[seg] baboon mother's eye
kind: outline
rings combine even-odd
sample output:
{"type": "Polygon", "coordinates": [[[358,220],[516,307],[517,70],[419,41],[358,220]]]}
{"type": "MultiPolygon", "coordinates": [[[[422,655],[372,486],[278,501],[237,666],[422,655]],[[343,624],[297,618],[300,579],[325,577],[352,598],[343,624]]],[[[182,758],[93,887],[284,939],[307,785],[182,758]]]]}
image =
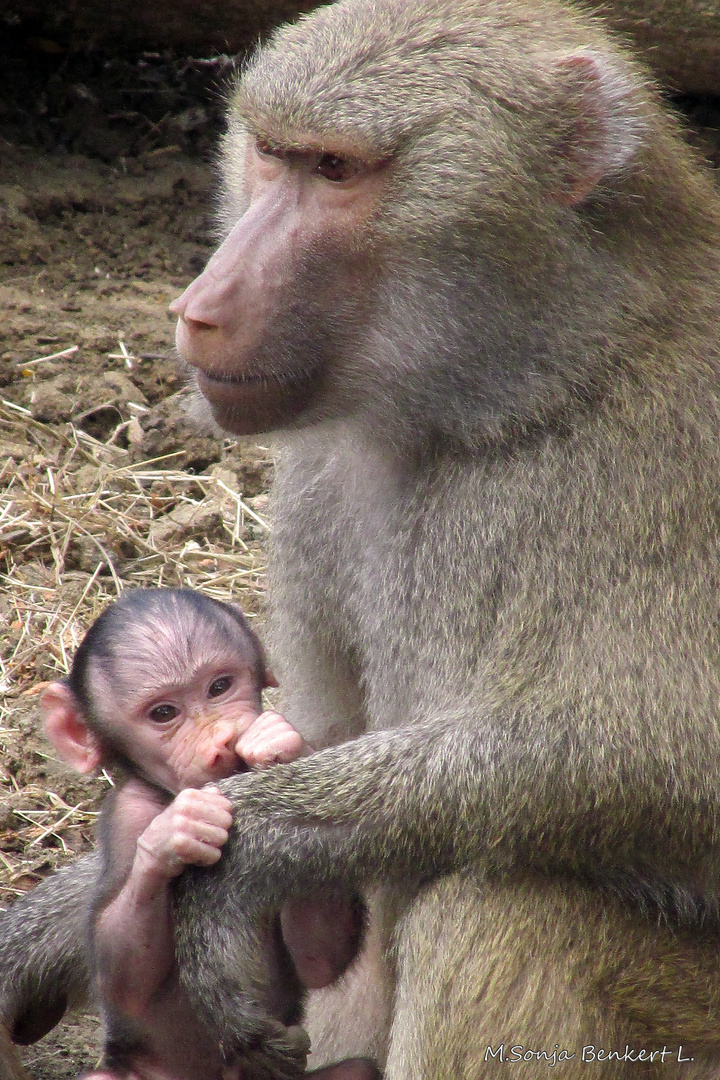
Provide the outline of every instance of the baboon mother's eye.
{"type": "Polygon", "coordinates": [[[327,153],[320,155],[315,171],[326,179],[335,182],[340,182],[345,181],[356,174],[358,170],[356,165],[348,159],[327,153]]]}
{"type": "Polygon", "coordinates": [[[261,139],[255,139],[255,145],[258,152],[261,156],[283,159],[286,155],[282,149],[275,147],[261,139]]]}
{"type": "Polygon", "coordinates": [[[288,166],[312,173],[332,182],[339,183],[350,179],[367,170],[367,165],[360,160],[317,150],[311,147],[298,149],[293,147],[283,147],[274,145],[260,138],[256,138],[255,143],[256,152],[262,157],[279,159],[288,166]]]}
{"type": "Polygon", "coordinates": [[[208,686],[208,696],[212,698],[220,696],[226,692],[231,687],[233,680],[231,676],[224,676],[216,679],[208,686]]]}

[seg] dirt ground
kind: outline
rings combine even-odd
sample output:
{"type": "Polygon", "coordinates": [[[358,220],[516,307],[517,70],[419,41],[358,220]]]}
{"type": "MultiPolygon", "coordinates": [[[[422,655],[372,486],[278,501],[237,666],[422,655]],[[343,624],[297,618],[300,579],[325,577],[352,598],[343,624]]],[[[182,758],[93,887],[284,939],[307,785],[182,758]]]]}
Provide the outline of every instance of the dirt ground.
{"type": "MultiPolygon", "coordinates": [[[[188,583],[219,597],[237,596],[250,616],[262,613],[266,492],[273,472],[269,450],[200,428],[187,417],[188,394],[173,356],[174,323],[166,306],[201,269],[212,249],[212,169],[206,160],[215,139],[219,98],[213,89],[223,78],[229,62],[172,62],[156,57],[136,62],[77,59],[60,72],[46,67],[44,89],[25,85],[26,68],[0,109],[0,906],[12,901],[57,867],[90,847],[99,803],[110,785],[106,777],[90,781],[73,776],[44,741],[38,719],[38,695],[44,683],[63,674],[84,629],[122,587],[188,583]]],[[[92,1016],[71,1019],[22,1055],[36,1080],[74,1077],[99,1058],[98,1021],[92,1016]]]]}
{"type": "MultiPolygon", "coordinates": [[[[6,57],[6,96],[0,103],[0,906],[11,902],[57,867],[90,847],[99,803],[109,787],[107,777],[80,781],[55,759],[38,728],[38,695],[44,683],[63,674],[86,625],[122,588],[146,584],[191,584],[220,597],[234,595],[262,622],[266,492],[273,472],[269,449],[199,428],[187,415],[189,396],[172,354],[174,324],[166,305],[201,269],[213,247],[210,155],[221,111],[216,90],[232,66],[227,58],[187,62],[152,55],[128,60],[87,55],[59,60],[50,43],[35,42],[34,75],[15,53],[6,57]]],[[[22,1055],[36,1080],[72,1078],[98,1060],[98,1021],[90,1016],[71,1019],[22,1055]]],[[[717,102],[684,102],[694,126],[690,136],[714,164],[720,164],[717,102]]]]}

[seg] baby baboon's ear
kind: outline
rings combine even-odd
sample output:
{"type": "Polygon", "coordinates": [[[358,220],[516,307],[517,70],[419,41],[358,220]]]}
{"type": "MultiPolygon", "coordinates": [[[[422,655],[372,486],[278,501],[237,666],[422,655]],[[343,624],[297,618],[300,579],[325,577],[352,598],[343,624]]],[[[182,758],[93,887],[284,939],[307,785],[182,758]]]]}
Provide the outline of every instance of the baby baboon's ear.
{"type": "Polygon", "coordinates": [[[46,734],[62,759],[79,772],[85,774],[93,772],[101,766],[103,761],[103,753],[99,739],[87,724],[74,696],[67,684],[61,681],[50,683],[41,696],[41,705],[44,713],[46,734]]]}

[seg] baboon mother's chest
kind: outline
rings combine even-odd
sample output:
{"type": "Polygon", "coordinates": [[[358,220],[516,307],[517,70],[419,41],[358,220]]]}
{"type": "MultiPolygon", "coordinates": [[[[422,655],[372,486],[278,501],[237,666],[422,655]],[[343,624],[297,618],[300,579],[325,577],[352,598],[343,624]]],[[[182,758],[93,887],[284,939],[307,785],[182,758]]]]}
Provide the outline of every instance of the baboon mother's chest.
{"type": "Polygon", "coordinates": [[[498,495],[498,480],[490,470],[446,467],[442,472],[382,469],[372,457],[351,461],[337,456],[310,475],[307,460],[300,460],[279,479],[273,574],[282,602],[307,603],[307,626],[312,625],[321,609],[318,633],[351,652],[368,691],[399,700],[430,683],[446,687],[446,678],[457,677],[458,670],[476,671],[509,596],[519,588],[518,571],[525,577],[530,566],[522,550],[524,533],[513,507],[498,495]]]}

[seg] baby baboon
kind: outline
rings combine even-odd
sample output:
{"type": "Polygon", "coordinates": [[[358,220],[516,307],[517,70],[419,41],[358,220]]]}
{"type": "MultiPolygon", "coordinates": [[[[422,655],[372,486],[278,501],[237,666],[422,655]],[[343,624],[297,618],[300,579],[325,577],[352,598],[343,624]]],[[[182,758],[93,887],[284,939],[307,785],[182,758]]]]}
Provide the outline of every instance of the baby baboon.
{"type": "MultiPolygon", "coordinates": [[[[103,862],[91,918],[91,966],[106,1020],[105,1063],[88,1080],[128,1077],[134,1080],[251,1080],[252,1061],[225,1070],[220,1047],[200,1024],[176,978],[169,885],[187,865],[208,866],[218,860],[232,823],[231,804],[212,784],[251,764],[261,768],[310,753],[310,749],[279,713],[262,711],[261,691],[269,682],[261,646],[239,609],[187,589],[136,590],[106,609],[89,630],[75,655],[68,679],[49,685],[42,697],[48,735],[62,757],[82,773],[106,766],[117,773],[120,783],[104,806],[101,830],[103,862]]],[[[297,978],[310,971],[309,986],[333,981],[347,966],[357,948],[359,928],[352,925],[357,909],[338,901],[331,910],[327,902],[302,905],[285,913],[294,968],[281,941],[280,925],[268,924],[264,934],[276,976],[264,1008],[287,1024],[297,1018],[302,992],[297,978]]],[[[331,1080],[372,1080],[376,1071],[367,1063],[348,1063],[329,1070],[331,1080]]],[[[304,1065],[307,1041],[297,1030],[297,1060],[304,1065]]]]}

